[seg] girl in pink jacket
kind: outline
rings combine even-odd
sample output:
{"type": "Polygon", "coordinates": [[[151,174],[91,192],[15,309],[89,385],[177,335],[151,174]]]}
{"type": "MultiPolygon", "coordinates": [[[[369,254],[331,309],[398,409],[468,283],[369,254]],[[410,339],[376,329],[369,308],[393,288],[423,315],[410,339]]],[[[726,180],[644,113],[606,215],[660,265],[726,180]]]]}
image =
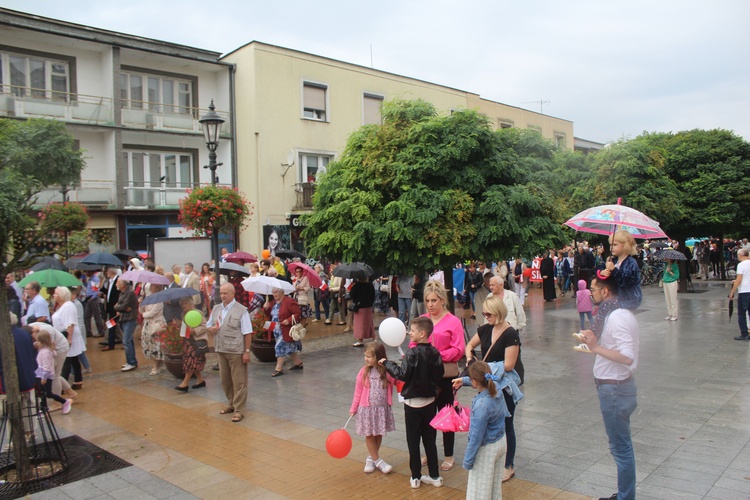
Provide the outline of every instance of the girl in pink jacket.
{"type": "Polygon", "coordinates": [[[580,320],[580,329],[585,330],[585,318],[587,315],[592,329],[593,329],[593,320],[592,313],[593,307],[590,290],[587,287],[585,280],[578,280],[578,288],[576,294],[576,302],[580,320]]]}
{"type": "Polygon", "coordinates": [[[350,415],[357,415],[356,426],[357,435],[365,436],[366,445],[370,454],[366,459],[364,473],[372,473],[376,468],[386,474],[392,471],[392,467],[379,457],[379,451],[384,433],[395,430],[395,423],[392,411],[392,397],[395,380],[386,371],[384,367],[378,364],[378,360],[386,357],[385,347],[379,340],[366,344],[364,351],[364,367],[358,372],[350,415]]]}

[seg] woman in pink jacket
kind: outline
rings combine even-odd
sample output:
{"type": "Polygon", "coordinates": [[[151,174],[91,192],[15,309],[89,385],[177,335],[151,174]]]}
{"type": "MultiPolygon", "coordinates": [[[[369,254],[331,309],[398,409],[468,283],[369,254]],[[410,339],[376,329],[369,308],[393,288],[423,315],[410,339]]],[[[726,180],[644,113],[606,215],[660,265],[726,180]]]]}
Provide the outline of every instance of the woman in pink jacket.
{"type": "MultiPolygon", "coordinates": [[[[431,344],[440,352],[444,367],[444,375],[439,384],[439,392],[436,399],[436,406],[438,410],[447,405],[452,405],[454,401],[454,394],[451,380],[458,377],[458,367],[457,362],[463,357],[465,349],[464,329],[460,319],[447,310],[447,292],[443,284],[437,281],[430,281],[425,284],[423,291],[425,308],[427,312],[424,316],[430,318],[433,323],[433,332],[430,338],[431,344]]],[[[455,434],[451,432],[443,432],[444,460],[440,468],[444,472],[452,469],[454,464],[453,457],[455,434]]],[[[427,464],[426,457],[422,457],[422,466],[427,464]]]]}

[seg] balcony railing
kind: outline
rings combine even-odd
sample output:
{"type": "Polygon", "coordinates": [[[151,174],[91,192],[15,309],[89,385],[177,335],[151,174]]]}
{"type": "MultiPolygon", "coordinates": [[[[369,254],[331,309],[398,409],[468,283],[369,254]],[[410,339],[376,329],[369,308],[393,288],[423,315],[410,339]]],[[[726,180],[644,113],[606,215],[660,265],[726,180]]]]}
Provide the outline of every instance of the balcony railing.
{"type": "MultiPolygon", "coordinates": [[[[78,202],[90,208],[101,209],[114,209],[121,205],[128,209],[178,209],[179,201],[187,195],[187,187],[168,186],[164,184],[156,187],[145,186],[143,182],[139,183],[130,182],[124,187],[125,198],[121,203],[117,204],[117,187],[115,181],[92,180],[82,180],[79,186],[70,186],[67,195],[67,200],[71,202],[78,202]]],[[[63,201],[63,196],[59,187],[51,187],[39,193],[35,207],[39,208],[51,203],[59,203],[63,201]]],[[[218,184],[227,187],[232,187],[224,184],[218,184]]]]}
{"type": "MultiPolygon", "coordinates": [[[[107,97],[78,94],[10,85],[0,85],[0,117],[9,117],[32,118],[40,117],[93,125],[115,125],[112,99],[107,97]]],[[[183,132],[190,132],[202,136],[202,129],[198,121],[208,110],[207,108],[187,107],[142,101],[122,100],[121,124],[128,127],[143,129],[183,132]]],[[[232,136],[230,114],[225,111],[216,111],[225,121],[222,127],[222,137],[228,138],[232,136]]]]}
{"type": "MultiPolygon", "coordinates": [[[[67,200],[73,202],[77,202],[92,208],[116,208],[116,190],[114,181],[81,181],[80,186],[70,187],[67,193],[67,200]]],[[[59,188],[50,188],[41,192],[38,196],[36,206],[43,206],[52,202],[62,202],[64,198],[59,188]]]]}
{"type": "Polygon", "coordinates": [[[312,210],[313,206],[313,196],[315,192],[316,183],[295,183],[296,199],[296,205],[294,206],[294,210],[312,210]]]}
{"type": "MultiPolygon", "coordinates": [[[[143,183],[138,183],[132,182],[124,188],[125,192],[125,208],[177,209],[179,205],[179,201],[187,195],[187,189],[194,186],[170,186],[164,185],[157,187],[144,186],[143,183]]],[[[219,184],[220,186],[231,187],[230,185],[219,184]]]]}
{"type": "Polygon", "coordinates": [[[0,95],[0,116],[9,117],[34,118],[49,118],[80,123],[100,125],[114,125],[112,99],[104,97],[47,90],[7,85],[2,85],[0,95]]]}
{"type": "MultiPolygon", "coordinates": [[[[154,130],[160,130],[187,131],[202,135],[202,130],[198,120],[209,110],[205,108],[187,107],[146,101],[122,100],[122,124],[126,126],[154,130]]],[[[222,127],[222,137],[232,137],[230,116],[228,112],[216,111],[225,121],[222,127]]]]}

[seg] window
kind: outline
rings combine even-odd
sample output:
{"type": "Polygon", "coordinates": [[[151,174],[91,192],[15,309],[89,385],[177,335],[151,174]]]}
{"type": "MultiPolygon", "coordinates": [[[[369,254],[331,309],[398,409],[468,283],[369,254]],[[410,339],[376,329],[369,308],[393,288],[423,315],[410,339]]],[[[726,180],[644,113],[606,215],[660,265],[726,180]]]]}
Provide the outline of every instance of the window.
{"type": "Polygon", "coordinates": [[[18,54],[9,52],[0,52],[0,81],[3,93],[10,93],[18,97],[27,97],[65,101],[69,101],[70,85],[70,62],[63,60],[56,60],[42,56],[18,54]]]}
{"type": "Polygon", "coordinates": [[[123,108],[138,109],[147,109],[156,113],[168,113],[189,114],[192,110],[192,92],[193,82],[188,80],[182,80],[176,77],[148,74],[131,71],[120,73],[120,94],[123,108]]]}
{"type": "Polygon", "coordinates": [[[501,129],[513,128],[514,124],[515,123],[511,120],[505,119],[498,119],[498,127],[501,129]]]}
{"type": "Polygon", "coordinates": [[[555,131],[554,135],[555,143],[558,148],[565,148],[566,146],[566,134],[563,132],[559,132],[555,131]]]}
{"type": "Polygon", "coordinates": [[[542,127],[534,125],[529,124],[527,127],[528,129],[532,130],[541,134],[542,132],[542,127]]]}
{"type": "Polygon", "coordinates": [[[160,189],[162,185],[166,188],[188,188],[193,186],[193,155],[170,152],[144,151],[125,151],[124,160],[128,170],[129,188],[145,188],[160,189]]]}
{"type": "Polygon", "coordinates": [[[303,82],[303,117],[309,119],[323,121],[327,121],[327,85],[308,82],[303,82]]]}
{"type": "Polygon", "coordinates": [[[333,159],[333,155],[325,155],[302,153],[300,157],[299,183],[312,183],[316,182],[317,176],[321,173],[325,172],[325,169],[330,161],[333,159]]]}
{"type": "Polygon", "coordinates": [[[384,99],[384,96],[366,93],[363,96],[363,125],[373,124],[382,125],[381,107],[384,99]]]}

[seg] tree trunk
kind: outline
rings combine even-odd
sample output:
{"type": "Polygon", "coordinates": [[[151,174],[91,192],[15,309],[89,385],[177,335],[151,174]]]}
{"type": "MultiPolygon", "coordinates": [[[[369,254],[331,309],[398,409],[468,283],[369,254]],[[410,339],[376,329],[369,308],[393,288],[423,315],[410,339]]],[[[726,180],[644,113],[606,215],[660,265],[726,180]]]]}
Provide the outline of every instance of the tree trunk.
{"type": "Polygon", "coordinates": [[[11,430],[11,440],[13,447],[13,452],[19,479],[25,479],[31,476],[31,470],[29,452],[26,444],[24,426],[22,415],[22,407],[16,361],[15,345],[10,322],[7,298],[7,294],[0,292],[0,351],[2,355],[3,378],[6,394],[6,411],[11,430]]]}

